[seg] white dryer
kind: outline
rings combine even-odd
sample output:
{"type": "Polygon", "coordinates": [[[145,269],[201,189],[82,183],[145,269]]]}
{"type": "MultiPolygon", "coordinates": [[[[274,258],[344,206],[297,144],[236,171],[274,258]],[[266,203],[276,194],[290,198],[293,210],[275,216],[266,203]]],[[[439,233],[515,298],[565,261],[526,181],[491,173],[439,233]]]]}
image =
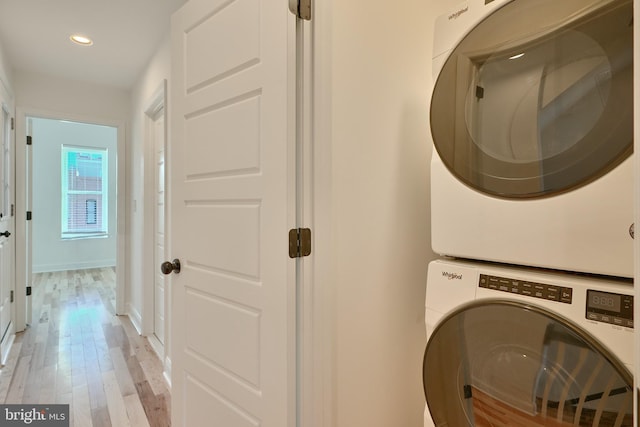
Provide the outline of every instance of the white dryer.
{"type": "Polygon", "coordinates": [[[435,252],[449,256],[623,277],[633,277],[633,187],[632,168],[633,132],[633,0],[469,0],[437,20],[434,47],[434,85],[430,113],[431,133],[435,148],[431,163],[432,245],[435,252]]]}
{"type": "Polygon", "coordinates": [[[426,322],[428,341],[424,357],[424,384],[427,407],[425,411],[425,426],[483,426],[502,427],[525,426],[633,426],[633,287],[629,281],[616,281],[590,276],[461,261],[437,260],[429,265],[426,299],[426,322]]]}

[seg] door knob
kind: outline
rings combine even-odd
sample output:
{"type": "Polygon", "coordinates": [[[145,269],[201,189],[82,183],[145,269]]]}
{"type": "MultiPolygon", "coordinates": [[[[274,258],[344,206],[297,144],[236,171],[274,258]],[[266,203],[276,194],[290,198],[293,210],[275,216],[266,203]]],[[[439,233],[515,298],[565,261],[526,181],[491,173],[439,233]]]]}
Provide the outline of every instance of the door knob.
{"type": "Polygon", "coordinates": [[[8,238],[11,234],[9,231],[5,231],[5,232],[0,233],[0,236],[3,236],[8,238]]]}
{"type": "Polygon", "coordinates": [[[161,272],[166,275],[173,273],[171,272],[179,273],[181,269],[181,267],[179,259],[175,259],[171,262],[167,261],[162,263],[161,266],[161,272]]]}

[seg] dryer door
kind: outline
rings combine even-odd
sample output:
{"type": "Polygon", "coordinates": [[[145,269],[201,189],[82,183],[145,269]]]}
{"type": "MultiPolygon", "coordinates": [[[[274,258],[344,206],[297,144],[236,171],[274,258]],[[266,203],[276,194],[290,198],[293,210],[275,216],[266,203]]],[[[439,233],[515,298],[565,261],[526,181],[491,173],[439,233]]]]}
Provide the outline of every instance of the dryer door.
{"type": "Polygon", "coordinates": [[[449,170],[463,182],[482,192],[505,198],[529,198],[550,196],[585,185],[610,171],[631,154],[633,142],[633,53],[632,0],[513,0],[498,9],[468,33],[451,53],[440,72],[435,85],[431,105],[431,130],[437,153],[449,170]]]}
{"type": "Polygon", "coordinates": [[[619,360],[588,334],[570,322],[544,309],[516,302],[491,300],[472,303],[463,307],[444,319],[432,334],[425,352],[423,370],[425,394],[431,416],[436,426],[601,426],[633,426],[633,377],[619,360]]]}

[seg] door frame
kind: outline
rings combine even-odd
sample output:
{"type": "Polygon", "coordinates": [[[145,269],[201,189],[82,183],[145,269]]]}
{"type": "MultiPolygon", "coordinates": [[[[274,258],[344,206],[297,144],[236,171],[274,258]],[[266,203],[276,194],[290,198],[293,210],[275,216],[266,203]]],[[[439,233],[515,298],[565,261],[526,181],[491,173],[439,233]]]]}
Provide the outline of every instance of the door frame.
{"type": "Polygon", "coordinates": [[[171,372],[170,350],[171,340],[170,326],[171,322],[170,304],[171,292],[167,292],[170,287],[171,279],[170,275],[165,276],[165,296],[164,300],[165,312],[164,326],[165,330],[164,345],[154,338],[154,320],[155,312],[154,295],[155,271],[159,268],[154,257],[155,252],[155,181],[157,174],[157,165],[155,159],[154,116],[163,108],[164,126],[165,158],[165,248],[169,247],[169,233],[170,229],[167,225],[168,213],[168,206],[167,163],[166,149],[168,138],[168,125],[167,80],[163,79],[146,103],[144,110],[144,171],[144,189],[154,189],[153,191],[145,191],[143,205],[144,213],[154,213],[153,220],[145,222],[143,232],[144,237],[143,258],[143,305],[141,311],[142,335],[147,336],[151,345],[163,364],[165,380],[170,384],[171,372]]]}
{"type": "Polygon", "coordinates": [[[27,199],[27,186],[29,182],[27,163],[29,159],[26,142],[27,130],[27,118],[33,117],[56,120],[64,120],[113,127],[117,129],[117,145],[118,149],[117,158],[117,220],[115,232],[117,236],[116,275],[116,314],[125,314],[125,301],[126,217],[126,201],[125,197],[126,185],[126,149],[125,145],[126,129],[124,121],[120,121],[80,115],[22,107],[16,107],[16,147],[15,151],[16,171],[16,297],[16,332],[22,331],[26,328],[28,315],[26,289],[27,285],[31,285],[31,272],[26,270],[30,267],[31,248],[32,242],[28,241],[27,229],[30,225],[26,218],[26,212],[31,208],[27,199]]]}
{"type": "MultiPolygon", "coordinates": [[[[4,135],[4,127],[0,129],[3,134],[0,138],[8,137],[10,156],[9,162],[10,168],[9,172],[10,176],[10,197],[9,204],[14,207],[16,203],[15,185],[16,173],[16,164],[15,153],[16,149],[15,130],[15,111],[13,95],[0,76],[0,113],[7,112],[7,119],[14,125],[8,124],[8,135],[4,135]]],[[[10,324],[5,331],[0,330],[0,334],[6,332],[5,341],[0,344],[0,364],[4,364],[8,357],[15,339],[16,327],[16,307],[15,300],[12,300],[8,308],[10,311],[10,324]]],[[[16,287],[16,258],[15,254],[16,240],[15,238],[7,244],[14,246],[8,248],[13,251],[13,255],[10,260],[11,267],[9,291],[15,293],[16,287]]],[[[15,237],[16,223],[15,212],[12,212],[9,222],[13,221],[13,232],[15,237]]],[[[0,150],[3,150],[2,141],[0,141],[0,150]]]]}
{"type": "Polygon", "coordinates": [[[324,2],[314,2],[311,21],[298,21],[298,71],[303,78],[298,86],[303,94],[298,103],[302,111],[298,117],[298,154],[302,172],[298,175],[299,196],[302,212],[299,216],[299,226],[312,228],[312,253],[310,257],[300,259],[298,266],[299,288],[299,302],[298,333],[299,345],[298,364],[298,425],[309,427],[333,427],[336,423],[335,401],[336,393],[335,342],[337,325],[334,311],[336,306],[335,271],[335,261],[332,255],[333,250],[332,191],[333,186],[332,167],[332,52],[331,44],[332,1],[324,2]]]}
{"type": "MultiPolygon", "coordinates": [[[[634,166],[634,224],[640,224],[640,197],[638,192],[640,189],[640,55],[634,54],[634,136],[634,150],[633,154],[634,166]]],[[[638,401],[640,397],[640,375],[636,375],[640,371],[640,332],[637,326],[634,330],[634,340],[635,358],[634,365],[636,376],[634,374],[635,389],[634,408],[635,420],[636,426],[640,418],[638,412],[640,409],[640,405],[638,401]]],[[[634,239],[634,283],[640,280],[640,236],[634,239]]],[[[640,318],[640,286],[634,286],[634,297],[636,302],[634,305],[634,318],[640,318]]],[[[638,24],[640,17],[640,0],[633,0],[634,12],[634,22],[638,24]]],[[[640,41],[640,29],[638,25],[634,25],[634,44],[637,46],[640,41]]]]}

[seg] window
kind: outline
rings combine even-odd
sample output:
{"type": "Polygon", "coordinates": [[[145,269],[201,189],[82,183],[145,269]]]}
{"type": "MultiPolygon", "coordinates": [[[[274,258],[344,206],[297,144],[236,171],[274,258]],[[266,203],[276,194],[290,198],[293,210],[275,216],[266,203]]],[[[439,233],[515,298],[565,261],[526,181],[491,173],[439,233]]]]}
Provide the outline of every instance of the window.
{"type": "Polygon", "coordinates": [[[62,239],[97,237],[107,236],[108,231],[108,164],[107,149],[100,149],[62,145],[62,239]]]}

